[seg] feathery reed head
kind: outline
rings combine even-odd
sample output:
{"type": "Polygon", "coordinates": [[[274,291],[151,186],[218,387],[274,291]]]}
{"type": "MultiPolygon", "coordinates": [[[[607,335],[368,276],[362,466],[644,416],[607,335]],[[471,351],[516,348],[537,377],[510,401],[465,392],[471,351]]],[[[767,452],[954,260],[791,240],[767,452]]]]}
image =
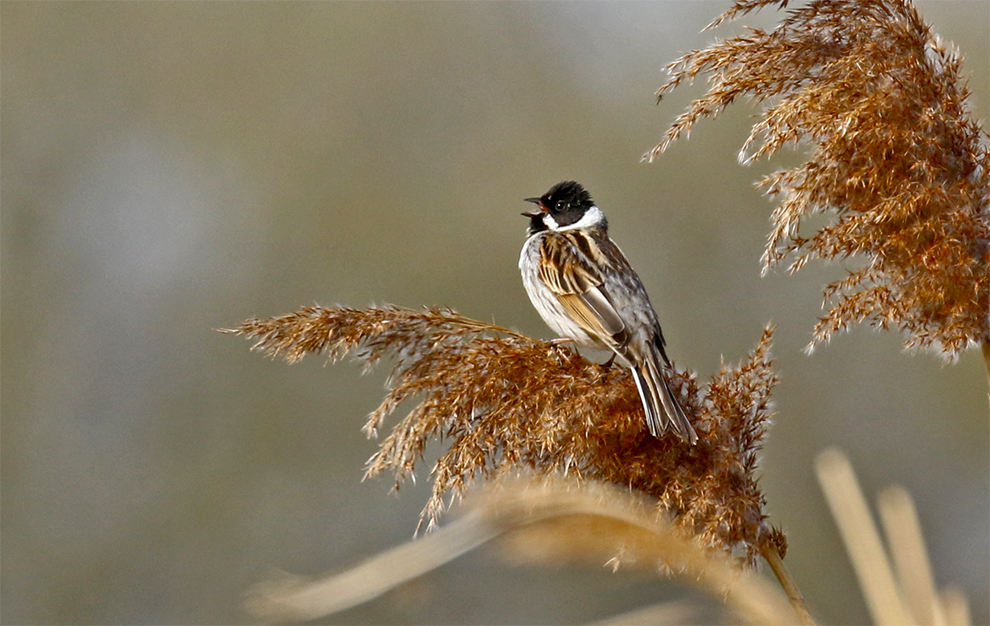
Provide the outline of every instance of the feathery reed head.
{"type": "Polygon", "coordinates": [[[750,562],[771,542],[781,555],[786,550],[783,534],[767,525],[763,512],[764,498],[757,485],[756,460],[772,412],[769,397],[776,380],[769,351],[771,331],[767,328],[757,348],[739,368],[725,368],[702,388],[692,374],[678,372],[671,376],[671,385],[699,435],[697,446],[684,445],[675,436],[653,438],[645,428],[640,401],[628,371],[617,368],[607,370],[574,352],[489,324],[468,319],[448,309],[412,310],[389,306],[364,309],[306,307],[295,313],[266,320],[247,320],[232,332],[257,339],[254,348],[295,362],[308,353],[322,353],[334,360],[351,353],[368,367],[390,354],[396,360],[385,399],[369,418],[364,430],[372,437],[402,402],[416,398],[416,403],[385,439],[367,467],[368,477],[391,471],[398,483],[412,475],[430,439],[441,438],[449,443],[432,470],[433,493],[422,514],[431,526],[446,507],[444,495],[460,497],[474,480],[499,478],[523,470],[542,475],[560,474],[615,484],[655,498],[662,510],[709,548],[737,553],[750,562]]]}
{"type": "MultiPolygon", "coordinates": [[[[741,95],[767,104],[739,155],[744,163],[772,154],[785,145],[808,144],[808,159],[802,165],[764,177],[759,185],[779,200],[763,259],[765,271],[791,256],[793,272],[810,259],[843,261],[853,256],[861,262],[848,276],[827,286],[824,295],[831,308],[815,327],[812,347],[854,323],[866,321],[878,327],[895,326],[906,334],[906,346],[929,348],[945,358],[955,358],[966,347],[990,342],[990,157],[986,136],[967,110],[968,89],[960,73],[961,57],[934,35],[908,0],[813,0],[793,10],[770,32],[753,29],[746,35],[716,42],[706,49],[688,53],[667,67],[671,79],[658,90],[660,95],[701,74],[708,74],[710,89],[675,120],[658,145],[645,158],[652,160],[701,118],[714,117],[741,95]],[[832,222],[810,234],[800,232],[801,221],[814,214],[834,215],[832,222]]],[[[738,0],[712,26],[768,5],[787,5],[779,0],[738,0]]]]}
{"type": "MultiPolygon", "coordinates": [[[[686,580],[723,601],[732,614],[724,616],[725,623],[778,624],[795,622],[783,594],[757,573],[739,569],[732,559],[705,549],[655,511],[645,498],[613,485],[553,477],[536,478],[528,476],[499,483],[466,500],[461,517],[430,536],[390,549],[348,569],[313,578],[281,574],[250,589],[244,606],[252,615],[273,623],[310,620],[342,611],[379,596],[486,543],[498,539],[501,550],[513,563],[582,562],[600,563],[621,554],[623,564],[656,571],[656,564],[683,573],[686,580]]],[[[620,623],[685,623],[695,612],[688,604],[666,604],[635,612],[635,621],[627,619],[620,623]],[[663,621],[675,607],[676,621],[663,621]]]]}

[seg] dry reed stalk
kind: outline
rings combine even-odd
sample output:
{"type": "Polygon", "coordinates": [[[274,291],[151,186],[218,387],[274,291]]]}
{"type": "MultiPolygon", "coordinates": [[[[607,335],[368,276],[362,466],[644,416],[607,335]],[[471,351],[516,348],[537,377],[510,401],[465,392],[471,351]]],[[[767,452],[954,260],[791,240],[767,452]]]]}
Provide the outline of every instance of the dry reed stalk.
{"type": "Polygon", "coordinates": [[[816,461],[816,473],[849,555],[874,622],[879,625],[970,623],[965,595],[951,587],[942,594],[936,592],[920,527],[912,500],[903,488],[895,486],[880,495],[880,509],[887,537],[887,547],[893,556],[892,565],[850,462],[840,450],[830,448],[820,453],[816,461]]]}

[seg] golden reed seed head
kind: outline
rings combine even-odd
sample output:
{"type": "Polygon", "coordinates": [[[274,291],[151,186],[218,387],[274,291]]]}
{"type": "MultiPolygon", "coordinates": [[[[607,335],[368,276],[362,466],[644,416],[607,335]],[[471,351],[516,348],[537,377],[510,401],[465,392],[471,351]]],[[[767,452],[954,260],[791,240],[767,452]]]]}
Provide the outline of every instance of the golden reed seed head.
{"type": "MultiPolygon", "coordinates": [[[[906,346],[930,349],[949,360],[968,347],[990,343],[990,158],[987,136],[968,111],[969,91],[960,73],[961,57],[934,35],[908,0],[814,0],[790,11],[773,31],[751,29],[747,35],[718,41],[703,50],[688,53],[667,67],[670,76],[657,95],[705,74],[711,88],[674,121],[659,144],[644,158],[652,160],[703,117],[714,117],[741,96],[766,104],[739,156],[746,163],[790,145],[809,146],[805,163],[763,178],[760,184],[778,203],[763,259],[765,271],[790,257],[794,272],[811,259],[854,262],[847,277],[827,285],[823,293],[829,312],[816,324],[811,348],[859,321],[904,332],[906,346]],[[814,233],[801,233],[801,220],[820,213],[834,218],[814,233]]],[[[769,5],[786,5],[776,0],[739,0],[711,26],[769,5]]]]}
{"type": "Polygon", "coordinates": [[[397,484],[413,475],[430,440],[439,439],[446,444],[431,473],[434,487],[421,519],[432,526],[452,497],[460,497],[477,480],[502,478],[520,472],[602,481],[653,498],[660,510],[707,547],[736,555],[749,564],[771,543],[783,555],[787,545],[782,533],[770,527],[763,512],[765,500],[758,486],[757,457],[772,414],[770,393],[777,381],[770,355],[771,329],[766,329],[757,347],[738,368],[724,368],[702,387],[691,373],[675,372],[669,382],[700,437],[696,446],[686,445],[675,436],[652,437],[646,429],[639,396],[628,372],[621,368],[604,369],[570,349],[553,346],[509,330],[463,317],[448,309],[412,310],[388,306],[363,309],[309,307],[273,319],[245,321],[233,332],[256,340],[254,348],[295,362],[310,352],[335,360],[350,354],[369,367],[388,355],[395,360],[386,397],[369,418],[364,430],[374,437],[388,416],[407,400],[412,405],[369,461],[367,476],[392,473],[397,484]]]}

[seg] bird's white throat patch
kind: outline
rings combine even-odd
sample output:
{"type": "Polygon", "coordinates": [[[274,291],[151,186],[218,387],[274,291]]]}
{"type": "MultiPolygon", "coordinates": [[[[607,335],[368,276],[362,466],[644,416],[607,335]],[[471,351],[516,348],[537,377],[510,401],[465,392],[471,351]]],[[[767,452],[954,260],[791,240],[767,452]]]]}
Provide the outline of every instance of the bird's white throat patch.
{"type": "Polygon", "coordinates": [[[564,226],[559,226],[550,213],[543,216],[543,222],[550,230],[558,232],[588,228],[599,225],[604,221],[604,213],[596,206],[593,204],[577,222],[564,226]]]}

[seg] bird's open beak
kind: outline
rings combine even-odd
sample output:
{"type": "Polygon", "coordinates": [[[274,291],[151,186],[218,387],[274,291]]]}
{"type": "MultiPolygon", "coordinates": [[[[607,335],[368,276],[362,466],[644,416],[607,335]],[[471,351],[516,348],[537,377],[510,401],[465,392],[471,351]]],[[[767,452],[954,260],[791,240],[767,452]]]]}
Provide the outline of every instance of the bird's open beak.
{"type": "Polygon", "coordinates": [[[520,215],[530,218],[536,218],[546,213],[546,208],[543,204],[541,198],[534,197],[524,199],[524,201],[536,204],[538,208],[530,211],[524,212],[520,215]]]}

